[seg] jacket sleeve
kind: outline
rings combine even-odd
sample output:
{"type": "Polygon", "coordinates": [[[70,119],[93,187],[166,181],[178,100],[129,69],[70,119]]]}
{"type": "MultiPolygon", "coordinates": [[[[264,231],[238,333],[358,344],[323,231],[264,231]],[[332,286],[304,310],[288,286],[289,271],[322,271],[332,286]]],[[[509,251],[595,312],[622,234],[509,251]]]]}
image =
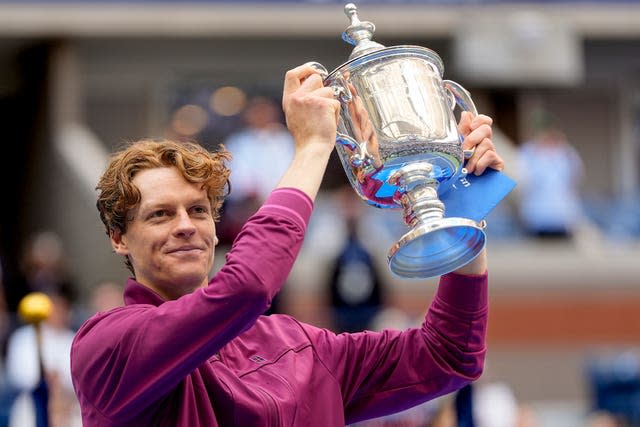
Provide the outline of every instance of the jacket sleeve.
{"type": "Polygon", "coordinates": [[[478,378],[482,371],[486,349],[485,344],[488,308],[487,301],[487,275],[464,276],[451,273],[442,277],[437,291],[421,327],[402,331],[387,330],[380,332],[368,332],[336,335],[327,330],[303,326],[314,345],[317,355],[330,374],[334,376],[341,388],[347,424],[401,411],[441,395],[449,393],[478,378]]]}
{"type": "Polygon", "coordinates": [[[290,189],[280,189],[275,191],[260,209],[247,223],[238,236],[227,256],[227,261],[207,286],[181,298],[163,303],[159,306],[136,304],[94,317],[85,324],[77,334],[72,347],[72,377],[80,398],[85,399],[105,416],[111,419],[125,421],[161,399],[191,372],[211,357],[228,342],[253,325],[255,321],[268,307],[288,275],[299,251],[312,208],[312,201],[303,193],[290,189]]]}

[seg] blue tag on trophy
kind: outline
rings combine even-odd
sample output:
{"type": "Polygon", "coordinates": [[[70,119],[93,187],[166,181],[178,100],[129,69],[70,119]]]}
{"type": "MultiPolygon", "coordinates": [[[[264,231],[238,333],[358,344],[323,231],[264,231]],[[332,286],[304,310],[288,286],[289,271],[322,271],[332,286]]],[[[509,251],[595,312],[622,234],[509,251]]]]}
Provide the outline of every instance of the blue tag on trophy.
{"type": "Polygon", "coordinates": [[[487,168],[483,174],[479,176],[472,174],[460,178],[452,185],[450,189],[443,194],[439,196],[441,201],[445,204],[445,217],[458,217],[471,219],[478,222],[485,218],[495,207],[502,200],[515,188],[516,182],[506,175],[493,169],[487,168]]]}

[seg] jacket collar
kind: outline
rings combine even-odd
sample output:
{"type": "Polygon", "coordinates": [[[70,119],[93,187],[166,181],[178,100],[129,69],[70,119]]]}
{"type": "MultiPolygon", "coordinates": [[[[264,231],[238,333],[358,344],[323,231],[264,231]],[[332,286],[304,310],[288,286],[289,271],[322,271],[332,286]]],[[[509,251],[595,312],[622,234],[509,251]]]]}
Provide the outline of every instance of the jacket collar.
{"type": "Polygon", "coordinates": [[[142,304],[148,304],[156,306],[159,306],[165,302],[164,298],[154,291],[138,282],[133,278],[129,278],[125,284],[124,299],[125,305],[142,304]]]}

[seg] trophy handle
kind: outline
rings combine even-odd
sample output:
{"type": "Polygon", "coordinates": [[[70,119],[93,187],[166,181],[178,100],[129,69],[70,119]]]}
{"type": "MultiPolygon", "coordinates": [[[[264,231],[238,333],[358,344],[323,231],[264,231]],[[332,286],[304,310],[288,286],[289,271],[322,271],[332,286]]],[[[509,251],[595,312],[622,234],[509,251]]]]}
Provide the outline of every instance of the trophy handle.
{"type": "MultiPolygon", "coordinates": [[[[464,111],[470,112],[474,117],[478,115],[477,109],[468,91],[463,86],[456,82],[451,80],[443,80],[444,87],[452,97],[452,104],[454,102],[464,111]]],[[[464,150],[464,158],[468,159],[473,156],[475,149],[468,150],[464,150]]],[[[456,105],[452,105],[452,109],[454,106],[456,105]]]]}
{"type": "Polygon", "coordinates": [[[478,113],[474,103],[468,91],[461,85],[451,80],[443,80],[444,87],[452,94],[456,103],[462,109],[471,112],[473,116],[476,116],[478,113]]]}
{"type": "Polygon", "coordinates": [[[323,79],[324,80],[328,75],[329,74],[327,69],[322,64],[318,62],[313,61],[308,63],[309,67],[310,66],[320,73],[323,79]]]}
{"type": "Polygon", "coordinates": [[[328,86],[332,88],[334,92],[334,97],[342,103],[349,103],[352,99],[352,95],[348,88],[343,76],[339,74],[332,77],[331,82],[327,82],[327,80],[329,73],[326,68],[322,64],[318,62],[313,61],[308,63],[314,69],[319,72],[323,80],[325,86],[328,86]]]}
{"type": "MultiPolygon", "coordinates": [[[[347,135],[338,132],[336,136],[336,144],[347,147],[352,153],[349,159],[350,165],[357,168],[370,164],[371,158],[366,149],[366,142],[360,143],[354,140],[347,135]]],[[[319,62],[312,61],[307,64],[320,73],[323,79],[325,86],[331,87],[334,92],[334,97],[343,104],[351,102],[353,98],[351,93],[347,86],[343,76],[339,74],[334,77],[332,82],[326,82],[329,74],[326,68],[319,62]]]]}

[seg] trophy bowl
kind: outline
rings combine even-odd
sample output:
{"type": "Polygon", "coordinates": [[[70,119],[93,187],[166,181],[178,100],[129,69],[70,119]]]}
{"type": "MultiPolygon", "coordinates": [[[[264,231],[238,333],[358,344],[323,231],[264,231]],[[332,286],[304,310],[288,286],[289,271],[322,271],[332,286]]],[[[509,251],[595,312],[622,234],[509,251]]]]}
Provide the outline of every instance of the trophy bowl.
{"type": "Polygon", "coordinates": [[[330,73],[319,62],[313,65],[324,75],[324,86],[332,87],[336,97],[342,104],[336,139],[336,149],[350,183],[359,196],[370,205],[380,208],[403,209],[404,222],[410,229],[388,251],[388,266],[395,275],[410,278],[425,278],[438,276],[457,269],[473,260],[485,247],[486,237],[482,224],[467,218],[445,217],[445,205],[439,198],[459,179],[465,176],[464,161],[471,153],[465,153],[454,112],[456,108],[478,114],[468,92],[459,83],[442,79],[444,67],[441,58],[433,51],[423,47],[406,45],[386,47],[371,40],[375,28],[372,23],[359,21],[355,5],[347,4],[344,9],[352,24],[343,32],[343,39],[356,46],[348,60],[330,73]]]}

